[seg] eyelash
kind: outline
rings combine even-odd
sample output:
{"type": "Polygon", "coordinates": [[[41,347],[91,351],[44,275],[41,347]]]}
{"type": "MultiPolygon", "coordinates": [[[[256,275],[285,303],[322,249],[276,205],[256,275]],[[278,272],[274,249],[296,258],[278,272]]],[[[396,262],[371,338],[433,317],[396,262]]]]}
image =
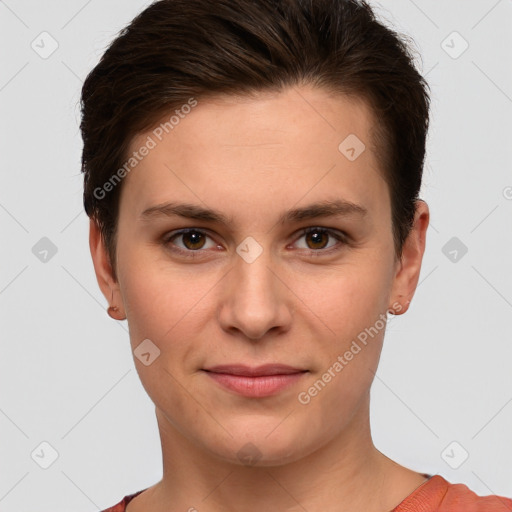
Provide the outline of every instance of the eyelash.
{"type": "MultiPolygon", "coordinates": [[[[302,230],[297,240],[307,235],[312,232],[327,234],[331,237],[335,238],[339,243],[334,246],[327,249],[305,249],[312,256],[316,257],[325,255],[329,255],[342,249],[343,246],[348,244],[348,235],[342,232],[322,227],[312,226],[302,230]]],[[[189,250],[178,248],[171,243],[173,239],[191,233],[198,233],[207,237],[211,238],[206,231],[198,228],[189,228],[169,233],[163,237],[162,244],[171,251],[185,257],[194,258],[198,257],[198,253],[204,252],[204,249],[189,250]]]]}

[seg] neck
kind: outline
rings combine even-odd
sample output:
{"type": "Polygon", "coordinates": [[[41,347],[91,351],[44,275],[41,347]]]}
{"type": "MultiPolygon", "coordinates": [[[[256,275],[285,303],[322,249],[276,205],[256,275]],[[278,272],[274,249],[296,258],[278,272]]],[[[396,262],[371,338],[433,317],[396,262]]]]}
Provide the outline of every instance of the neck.
{"type": "Polygon", "coordinates": [[[126,512],[138,512],[139,508],[156,512],[181,510],[193,512],[219,512],[241,510],[248,512],[259,512],[263,510],[280,510],[290,512],[309,510],[345,512],[356,510],[364,510],[368,512],[389,512],[424,480],[420,475],[400,466],[389,459],[374,447],[370,434],[368,399],[358,410],[345,430],[308,455],[287,464],[246,466],[225,461],[206,451],[178,432],[158,408],[157,415],[162,445],[164,475],[162,480],[131,502],[126,512]]]}

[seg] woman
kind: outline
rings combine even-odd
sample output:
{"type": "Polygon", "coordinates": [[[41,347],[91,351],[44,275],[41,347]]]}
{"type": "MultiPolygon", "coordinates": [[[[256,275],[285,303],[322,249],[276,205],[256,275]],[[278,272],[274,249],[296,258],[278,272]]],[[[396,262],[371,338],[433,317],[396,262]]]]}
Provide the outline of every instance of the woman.
{"type": "Polygon", "coordinates": [[[379,361],[388,316],[406,313],[418,283],[429,220],[429,207],[419,197],[429,116],[428,86],[414,67],[406,43],[376,20],[368,4],[352,0],[222,0],[212,4],[203,0],[161,0],[149,6],[118,36],[85,81],[82,93],[84,204],[90,221],[90,247],[99,286],[110,303],[109,315],[118,320],[127,319],[134,358],[141,381],[155,406],[162,447],[164,473],[161,481],[124,499],[109,511],[349,511],[511,511],[512,500],[497,496],[479,497],[463,485],[401,466],[381,453],[372,442],[369,419],[370,389],[379,361]]]}

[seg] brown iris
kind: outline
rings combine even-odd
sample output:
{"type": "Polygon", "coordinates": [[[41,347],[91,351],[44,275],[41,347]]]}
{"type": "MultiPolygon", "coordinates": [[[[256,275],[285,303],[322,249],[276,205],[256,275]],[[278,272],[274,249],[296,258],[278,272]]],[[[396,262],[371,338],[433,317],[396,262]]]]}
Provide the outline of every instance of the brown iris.
{"type": "Polygon", "coordinates": [[[309,248],[316,249],[320,249],[326,246],[328,241],[329,236],[327,232],[322,231],[318,230],[313,230],[305,234],[306,241],[310,240],[314,246],[309,248]]]}
{"type": "Polygon", "coordinates": [[[190,250],[201,249],[204,245],[206,236],[204,234],[196,231],[188,232],[182,234],[183,240],[184,245],[190,250]],[[191,243],[186,243],[188,239],[191,243]]]}

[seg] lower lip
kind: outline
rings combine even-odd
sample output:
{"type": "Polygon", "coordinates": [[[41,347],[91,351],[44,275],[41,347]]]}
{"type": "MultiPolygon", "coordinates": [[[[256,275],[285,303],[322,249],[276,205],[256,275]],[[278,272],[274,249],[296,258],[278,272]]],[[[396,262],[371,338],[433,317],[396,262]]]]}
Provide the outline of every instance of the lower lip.
{"type": "Polygon", "coordinates": [[[211,372],[206,371],[207,375],[224,387],[239,394],[249,397],[257,397],[255,398],[270,396],[277,394],[298,381],[306,372],[287,374],[260,376],[253,377],[211,372]]]}

